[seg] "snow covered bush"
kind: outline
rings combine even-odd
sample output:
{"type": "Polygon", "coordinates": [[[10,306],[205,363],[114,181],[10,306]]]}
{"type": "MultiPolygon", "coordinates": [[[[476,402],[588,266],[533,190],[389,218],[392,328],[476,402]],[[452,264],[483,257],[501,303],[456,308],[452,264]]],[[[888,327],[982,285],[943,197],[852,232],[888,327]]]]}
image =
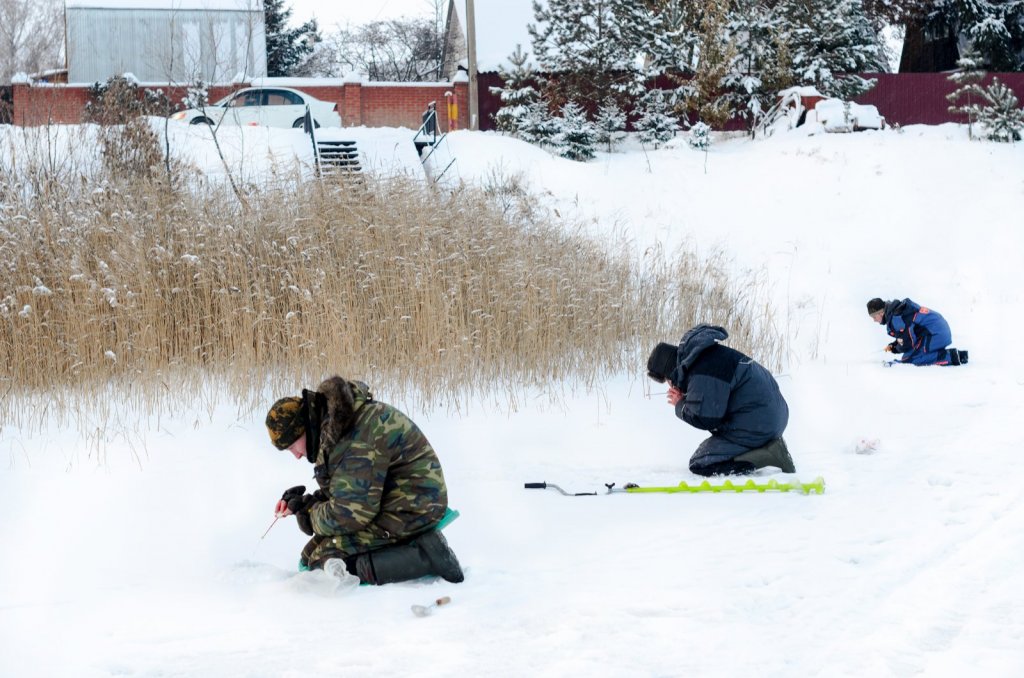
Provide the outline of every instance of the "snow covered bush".
{"type": "Polygon", "coordinates": [[[597,111],[594,122],[596,130],[596,141],[610,152],[626,138],[626,115],[618,106],[613,99],[607,99],[597,111]]]}
{"type": "Polygon", "coordinates": [[[558,136],[562,127],[562,119],[551,115],[546,101],[542,99],[527,106],[525,113],[519,121],[518,137],[527,142],[543,147],[550,147],[556,145],[558,136]]]}
{"type": "Polygon", "coordinates": [[[135,76],[113,76],[104,83],[95,83],[89,90],[90,99],[85,106],[85,119],[101,126],[99,137],[104,165],[109,173],[121,176],[149,176],[163,164],[164,153],[157,135],[144,116],[154,114],[165,116],[170,113],[169,99],[162,93],[140,92],[135,76]]]}
{"type": "Polygon", "coordinates": [[[971,95],[978,100],[956,108],[957,112],[964,113],[978,122],[986,139],[994,141],[1005,142],[1021,141],[1024,130],[1024,110],[1019,105],[1019,100],[1012,90],[994,77],[992,83],[985,88],[974,82],[956,91],[960,96],[971,95]]]}
{"type": "Polygon", "coordinates": [[[585,112],[577,103],[569,102],[562,108],[562,120],[561,129],[555,138],[555,144],[560,156],[577,161],[586,161],[595,157],[595,147],[597,131],[593,123],[588,120],[585,112]]]}
{"type": "Polygon", "coordinates": [[[652,144],[656,148],[674,137],[680,128],[678,120],[671,112],[664,91],[655,89],[648,92],[642,100],[641,116],[635,125],[640,141],[645,144],[652,144]]]}
{"type": "Polygon", "coordinates": [[[986,139],[1003,142],[1021,141],[1024,128],[1024,110],[1019,105],[1019,100],[1010,88],[1000,82],[997,78],[993,78],[992,84],[982,90],[979,86],[978,91],[982,99],[987,105],[979,107],[977,117],[979,123],[985,131],[986,139]]]}
{"type": "Polygon", "coordinates": [[[691,128],[687,142],[690,147],[696,150],[705,151],[709,150],[712,143],[711,128],[703,122],[698,122],[691,128]]]}

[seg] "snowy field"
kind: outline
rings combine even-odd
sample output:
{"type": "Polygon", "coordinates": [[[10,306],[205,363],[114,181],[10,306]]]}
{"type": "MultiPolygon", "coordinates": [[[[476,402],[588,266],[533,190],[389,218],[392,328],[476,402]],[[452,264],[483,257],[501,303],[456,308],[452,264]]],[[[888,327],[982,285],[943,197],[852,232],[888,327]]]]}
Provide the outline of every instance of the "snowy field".
{"type": "MultiPolygon", "coordinates": [[[[295,573],[296,558],[305,538],[290,520],[279,521],[261,541],[282,489],[312,483],[311,467],[271,448],[259,413],[241,415],[222,405],[159,421],[141,419],[99,446],[57,426],[33,435],[4,425],[0,436],[0,676],[218,676],[1020,676],[1024,674],[1024,504],[1020,491],[1024,354],[1014,343],[1024,332],[1024,298],[1018,278],[1024,264],[1024,147],[968,141],[965,129],[950,125],[845,135],[790,133],[759,141],[718,139],[707,157],[679,140],[658,151],[631,149],[579,165],[498,135],[460,132],[448,137],[458,177],[469,182],[518,175],[562,214],[588,220],[596,237],[616,229],[630,233],[638,247],[689,243],[706,253],[722,247],[738,269],[766,273],[778,325],[788,338],[789,363],[778,377],[793,414],[786,435],[801,480],[825,476],[825,495],[791,493],[562,496],[552,490],[524,490],[523,482],[549,481],[575,492],[604,490],[604,483],[674,484],[693,479],[685,462],[703,436],[676,419],[642,364],[587,394],[551,387],[565,397],[553,406],[547,392],[522,400],[514,412],[484,401],[459,415],[406,407],[442,456],[452,506],[463,514],[445,531],[467,574],[463,585],[432,581],[343,590],[323,573],[295,573]],[[909,297],[944,314],[971,362],[963,368],[882,367],[887,336],[865,313],[866,300],[909,297]],[[453,602],[422,619],[409,611],[444,594],[453,602]]],[[[247,130],[248,166],[259,172],[308,153],[292,131],[247,130]]],[[[196,130],[177,130],[183,147],[210,173],[218,172],[196,130]]],[[[359,130],[384,156],[412,132],[359,130]]]]}

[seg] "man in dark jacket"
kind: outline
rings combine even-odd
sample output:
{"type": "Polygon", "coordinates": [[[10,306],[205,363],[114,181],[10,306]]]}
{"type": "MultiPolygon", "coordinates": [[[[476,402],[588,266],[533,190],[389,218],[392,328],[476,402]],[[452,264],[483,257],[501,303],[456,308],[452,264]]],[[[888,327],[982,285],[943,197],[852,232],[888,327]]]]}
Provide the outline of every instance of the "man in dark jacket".
{"type": "Polygon", "coordinates": [[[952,340],[950,327],[942,315],[935,311],[917,304],[909,299],[884,301],[880,298],[874,298],[867,302],[868,313],[875,322],[885,325],[889,335],[896,339],[885,347],[885,351],[903,355],[899,362],[917,365],[960,365],[967,362],[969,352],[948,347],[952,340]]]}
{"type": "Polygon", "coordinates": [[[690,459],[689,470],[696,474],[706,476],[721,474],[746,474],[763,467],[774,466],[788,474],[796,471],[782,436],[788,422],[788,407],[775,380],[768,370],[743,353],[717,343],[727,338],[727,332],[721,327],[701,324],[685,333],[678,347],[661,342],[651,353],[648,363],[648,375],[657,382],[669,381],[668,402],[674,406],[676,415],[694,427],[711,432],[711,436],[700,444],[690,459]]]}
{"type": "Polygon", "coordinates": [[[385,584],[434,574],[454,583],[464,580],[461,567],[437,527],[447,512],[447,495],[443,472],[435,451],[415,423],[394,407],[374,400],[366,384],[334,376],[322,382],[316,391],[303,391],[302,397],[287,397],[276,401],[265,420],[273,445],[313,464],[319,490],[307,495],[303,485],[287,490],[274,508],[277,516],[295,515],[300,529],[312,537],[301,553],[300,566],[322,569],[329,559],[342,559],[348,572],[357,575],[363,583],[385,584]]]}

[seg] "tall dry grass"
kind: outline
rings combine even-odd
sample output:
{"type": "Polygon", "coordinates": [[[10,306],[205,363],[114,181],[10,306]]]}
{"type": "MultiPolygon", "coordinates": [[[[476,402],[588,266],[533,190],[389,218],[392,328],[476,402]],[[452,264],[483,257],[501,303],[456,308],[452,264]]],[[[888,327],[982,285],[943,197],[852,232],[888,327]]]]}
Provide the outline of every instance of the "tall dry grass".
{"type": "Polygon", "coordinates": [[[228,384],[242,407],[265,407],[267,389],[286,394],[333,373],[359,378],[430,406],[455,406],[482,395],[515,398],[523,387],[559,384],[591,385],[610,374],[628,371],[643,376],[647,353],[658,340],[674,340],[696,322],[714,322],[730,329],[731,344],[777,367],[782,349],[756,278],[731,280],[722,254],[702,258],[691,252],[636,251],[625,239],[592,240],[566,224],[548,222],[530,195],[466,187],[442,193],[414,180],[366,180],[358,184],[296,181],[252,191],[244,209],[229,191],[210,186],[183,192],[150,180],[50,182],[45,191],[28,190],[9,174],[0,176],[0,421],[24,426],[75,408],[129,406],[168,411],[202,397],[211,380],[228,384]]]}

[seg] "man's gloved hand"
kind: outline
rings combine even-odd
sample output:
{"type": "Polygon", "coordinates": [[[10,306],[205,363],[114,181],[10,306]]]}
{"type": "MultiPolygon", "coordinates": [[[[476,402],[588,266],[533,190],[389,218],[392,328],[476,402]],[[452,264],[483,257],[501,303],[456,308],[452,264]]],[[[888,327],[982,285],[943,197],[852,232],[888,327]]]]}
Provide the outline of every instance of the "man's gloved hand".
{"type": "Polygon", "coordinates": [[[309,511],[313,506],[327,500],[322,491],[318,490],[312,494],[293,495],[287,502],[287,506],[289,511],[296,516],[297,523],[301,531],[308,535],[313,536],[314,532],[312,526],[309,511]]]}
{"type": "Polygon", "coordinates": [[[274,513],[278,518],[287,516],[291,514],[288,507],[288,503],[293,499],[301,497],[305,491],[305,486],[300,485],[290,488],[283,493],[281,498],[275,505],[274,513]]]}

